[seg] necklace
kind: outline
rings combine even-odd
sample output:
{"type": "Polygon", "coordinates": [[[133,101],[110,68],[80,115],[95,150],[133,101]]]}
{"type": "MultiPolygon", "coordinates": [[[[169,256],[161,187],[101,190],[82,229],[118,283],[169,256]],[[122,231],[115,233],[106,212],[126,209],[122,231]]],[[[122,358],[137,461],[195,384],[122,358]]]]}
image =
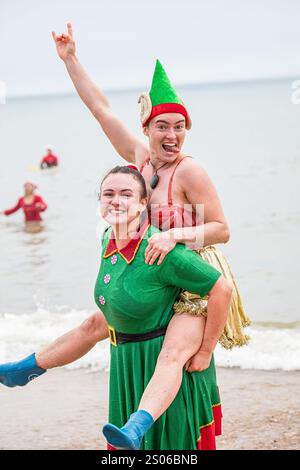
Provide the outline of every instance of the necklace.
{"type": "Polygon", "coordinates": [[[152,166],[155,170],[155,172],[151,178],[150,183],[150,185],[151,189],[155,189],[158,184],[159,180],[159,177],[157,173],[159,169],[160,169],[169,163],[170,162],[166,162],[158,168],[156,170],[151,161],[150,162],[152,166]]]}

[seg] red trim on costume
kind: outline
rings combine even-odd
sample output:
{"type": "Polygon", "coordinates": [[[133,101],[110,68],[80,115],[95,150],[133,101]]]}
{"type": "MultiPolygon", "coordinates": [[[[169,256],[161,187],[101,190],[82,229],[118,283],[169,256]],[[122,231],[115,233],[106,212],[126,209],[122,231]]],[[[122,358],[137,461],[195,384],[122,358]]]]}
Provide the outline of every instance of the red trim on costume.
{"type": "Polygon", "coordinates": [[[113,230],[111,230],[111,234],[110,239],[107,245],[103,258],[107,258],[117,252],[125,259],[129,265],[134,259],[140,245],[145,234],[149,228],[150,225],[147,217],[139,231],[128,243],[125,247],[120,250],[119,251],[116,245],[115,236],[113,230]]]}
{"type": "Polygon", "coordinates": [[[203,428],[201,428],[201,436],[197,443],[197,449],[200,450],[216,450],[215,431],[215,424],[213,421],[211,424],[203,428]]]}
{"type": "Polygon", "coordinates": [[[201,426],[200,431],[200,437],[197,442],[197,450],[216,450],[216,442],[215,437],[222,434],[221,433],[222,428],[221,424],[222,420],[222,415],[221,404],[217,404],[212,406],[212,408],[214,419],[212,422],[207,424],[208,425],[201,426]]]}
{"type": "Polygon", "coordinates": [[[118,250],[116,246],[113,230],[111,230],[111,235],[109,240],[103,257],[105,258],[109,257],[115,253],[119,251],[118,250]]]}
{"type": "Polygon", "coordinates": [[[218,405],[214,406],[213,407],[213,411],[215,426],[215,435],[217,436],[222,435],[222,411],[221,404],[218,405]]]}
{"type": "Polygon", "coordinates": [[[117,449],[108,443],[107,444],[107,450],[110,451],[116,451],[117,449]]]}
{"type": "Polygon", "coordinates": [[[143,123],[143,127],[145,127],[150,121],[152,119],[158,115],[168,113],[179,113],[183,115],[185,117],[186,121],[190,121],[190,119],[187,111],[185,107],[182,105],[178,103],[164,103],[152,107],[151,115],[149,117],[145,123],[143,123]]]}

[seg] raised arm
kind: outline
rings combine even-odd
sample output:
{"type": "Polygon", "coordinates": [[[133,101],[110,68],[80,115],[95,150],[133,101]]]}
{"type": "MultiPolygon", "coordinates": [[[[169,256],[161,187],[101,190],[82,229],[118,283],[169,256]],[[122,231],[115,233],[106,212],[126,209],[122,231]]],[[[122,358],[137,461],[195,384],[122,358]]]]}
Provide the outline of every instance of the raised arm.
{"type": "Polygon", "coordinates": [[[67,34],[56,35],[53,31],[52,35],[55,42],[58,55],[64,62],[71,79],[79,95],[85,104],[97,120],[108,138],[116,150],[119,155],[128,161],[140,165],[147,157],[148,153],[147,146],[133,135],[117,117],[113,112],[106,97],[96,84],[92,80],[79,61],[76,55],[76,48],[71,23],[67,23],[67,34]]]}

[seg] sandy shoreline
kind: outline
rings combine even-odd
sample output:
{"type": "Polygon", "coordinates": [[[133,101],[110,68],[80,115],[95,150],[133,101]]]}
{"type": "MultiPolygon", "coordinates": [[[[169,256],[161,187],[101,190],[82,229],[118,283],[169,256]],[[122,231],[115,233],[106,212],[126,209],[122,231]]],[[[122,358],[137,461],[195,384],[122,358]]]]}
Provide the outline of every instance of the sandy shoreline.
{"type": "MultiPolygon", "coordinates": [[[[85,370],[61,370],[52,370],[24,388],[9,389],[1,385],[0,394],[1,418],[0,423],[0,449],[105,449],[105,443],[100,431],[107,419],[108,399],[108,372],[89,372],[85,370]]],[[[218,368],[218,376],[223,408],[223,435],[217,439],[218,449],[300,449],[300,372],[262,371],[218,368]]]]}

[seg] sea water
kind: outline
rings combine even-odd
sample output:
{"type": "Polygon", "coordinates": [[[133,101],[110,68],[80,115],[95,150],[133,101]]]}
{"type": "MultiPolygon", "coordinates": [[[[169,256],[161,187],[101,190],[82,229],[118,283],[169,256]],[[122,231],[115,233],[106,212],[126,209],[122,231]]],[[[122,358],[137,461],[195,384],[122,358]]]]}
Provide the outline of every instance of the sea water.
{"type": "MultiPolygon", "coordinates": [[[[226,351],[218,346],[216,352],[216,364],[227,367],[236,366],[244,368],[300,370],[299,253],[300,214],[299,207],[300,145],[300,105],[292,104],[292,80],[282,80],[186,86],[179,90],[190,111],[193,123],[192,131],[188,132],[184,149],[206,169],[216,188],[231,229],[231,240],[222,249],[228,258],[240,289],[246,311],[253,321],[248,333],[252,338],[249,346],[226,351]]],[[[94,284],[100,262],[100,239],[104,224],[100,218],[97,196],[101,179],[108,169],[122,162],[101,130],[99,125],[76,95],[10,98],[0,108],[0,211],[12,207],[22,194],[24,181],[34,181],[38,186],[38,191],[49,206],[43,217],[44,231],[34,234],[25,233],[22,212],[6,217],[0,215],[0,362],[17,359],[38,349],[81,322],[97,309],[93,299],[94,284]],[[38,171],[39,160],[45,153],[45,144],[55,145],[55,152],[60,158],[59,168],[48,171],[38,171]]],[[[112,108],[130,130],[143,140],[138,118],[138,89],[106,92],[112,108]]],[[[109,344],[105,341],[70,367],[107,368],[109,356],[109,344]]]]}

